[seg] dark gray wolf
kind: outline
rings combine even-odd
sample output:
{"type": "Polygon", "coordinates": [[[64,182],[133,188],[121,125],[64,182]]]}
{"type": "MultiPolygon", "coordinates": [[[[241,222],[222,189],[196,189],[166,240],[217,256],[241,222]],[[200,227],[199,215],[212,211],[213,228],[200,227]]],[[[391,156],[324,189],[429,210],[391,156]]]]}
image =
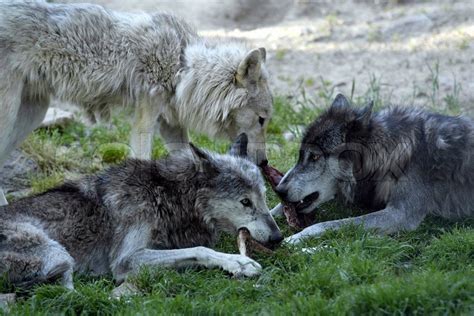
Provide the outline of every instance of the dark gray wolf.
{"type": "MultiPolygon", "coordinates": [[[[129,160],[121,165],[112,167],[96,175],[88,176],[79,181],[67,183],[42,194],[20,200],[7,206],[0,207],[0,273],[5,273],[12,283],[21,287],[61,278],[64,286],[73,288],[72,275],[73,271],[98,275],[112,273],[116,281],[123,281],[130,273],[134,273],[142,266],[156,266],[177,268],[190,266],[219,267],[237,276],[252,276],[260,273],[261,265],[246,256],[218,252],[206,247],[212,245],[220,231],[236,234],[239,228],[247,228],[254,239],[264,244],[274,244],[280,242],[283,238],[266,204],[264,183],[258,167],[245,158],[235,156],[213,154],[191,146],[191,151],[178,151],[163,160],[154,161],[129,160]]],[[[246,152],[245,138],[240,137],[232,152],[242,155],[246,152]]]]}
{"type": "MultiPolygon", "coordinates": [[[[363,216],[315,224],[288,238],[286,242],[295,243],[306,237],[318,235],[329,229],[337,229],[343,225],[353,223],[376,229],[385,233],[416,229],[428,213],[448,218],[460,218],[474,215],[474,122],[466,117],[453,117],[430,113],[419,109],[394,107],[377,113],[372,113],[372,104],[360,110],[353,108],[344,96],[338,95],[331,107],[308,127],[301,144],[298,162],[285,176],[277,187],[280,196],[286,201],[294,203],[299,212],[306,213],[335,197],[347,203],[353,203],[375,211],[363,216]]],[[[277,216],[282,210],[278,205],[272,212],[277,216]]]]}
{"type": "MultiPolygon", "coordinates": [[[[250,50],[241,43],[233,41],[205,41],[185,22],[169,14],[125,13],[114,12],[93,4],[50,4],[43,1],[19,1],[0,0],[0,124],[2,132],[0,138],[0,167],[11,151],[43,120],[52,97],[76,103],[91,113],[109,114],[112,104],[127,105],[136,109],[131,136],[131,148],[136,158],[150,159],[155,124],[170,151],[188,146],[187,130],[194,130],[215,137],[234,139],[243,131],[249,136],[249,155],[257,164],[265,160],[265,130],[272,113],[272,99],[267,82],[268,75],[264,65],[266,53],[264,48],[250,50]]],[[[5,199],[0,191],[0,204],[5,199]]]]}

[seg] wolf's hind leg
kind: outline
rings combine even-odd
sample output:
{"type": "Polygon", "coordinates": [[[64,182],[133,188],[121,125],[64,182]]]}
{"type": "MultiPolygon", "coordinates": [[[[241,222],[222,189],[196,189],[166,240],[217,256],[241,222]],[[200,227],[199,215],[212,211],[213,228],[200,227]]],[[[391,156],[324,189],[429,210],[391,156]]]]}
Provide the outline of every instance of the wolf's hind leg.
{"type": "Polygon", "coordinates": [[[6,273],[8,278],[14,285],[26,287],[40,283],[50,282],[61,278],[64,286],[73,290],[72,276],[74,264],[74,260],[66,250],[58,243],[50,238],[41,230],[28,223],[10,223],[9,227],[0,228],[0,273],[6,273]]]}
{"type": "Polygon", "coordinates": [[[51,281],[56,279],[61,278],[61,284],[65,287],[72,290],[74,288],[73,283],[73,278],[74,260],[64,247],[58,243],[54,241],[50,240],[46,248],[42,252],[41,257],[43,261],[43,265],[41,273],[43,278],[47,281],[51,281]]]}
{"type": "Polygon", "coordinates": [[[178,126],[173,126],[168,123],[164,118],[160,117],[158,120],[158,126],[159,134],[163,140],[169,152],[177,150],[185,149],[189,148],[189,140],[187,130],[184,129],[178,126]]]}

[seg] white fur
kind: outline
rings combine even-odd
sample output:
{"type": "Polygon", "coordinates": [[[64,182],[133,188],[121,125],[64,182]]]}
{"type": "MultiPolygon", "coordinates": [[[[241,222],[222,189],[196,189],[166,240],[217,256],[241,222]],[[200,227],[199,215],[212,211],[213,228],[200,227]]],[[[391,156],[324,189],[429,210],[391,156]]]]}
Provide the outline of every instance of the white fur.
{"type": "MultiPolygon", "coordinates": [[[[50,96],[79,104],[89,113],[108,114],[114,105],[134,106],[135,113],[131,136],[131,145],[134,156],[145,159],[150,159],[155,126],[160,121],[159,130],[170,150],[188,147],[187,129],[205,133],[212,137],[221,136],[232,139],[242,132],[246,132],[249,138],[249,156],[258,163],[265,159],[265,130],[272,111],[271,95],[268,89],[264,49],[248,51],[245,45],[235,42],[205,42],[183,21],[168,14],[124,13],[109,11],[97,5],[85,4],[51,4],[41,1],[0,1],[0,100],[2,135],[0,139],[0,165],[34,128],[40,124],[50,103],[50,96]],[[259,124],[259,116],[267,119],[264,125],[259,124]],[[243,69],[247,71],[245,77],[236,74],[243,69]]],[[[0,203],[4,202],[0,195],[0,203]]]]}

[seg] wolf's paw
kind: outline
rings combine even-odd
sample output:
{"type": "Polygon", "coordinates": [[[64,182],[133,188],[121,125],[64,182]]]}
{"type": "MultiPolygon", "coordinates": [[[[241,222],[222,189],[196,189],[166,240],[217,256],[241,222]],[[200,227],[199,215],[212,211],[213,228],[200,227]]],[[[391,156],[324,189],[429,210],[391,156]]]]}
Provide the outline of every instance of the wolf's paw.
{"type": "Polygon", "coordinates": [[[223,269],[229,272],[236,277],[250,277],[255,276],[260,274],[262,269],[261,265],[252,259],[248,257],[241,255],[230,255],[230,256],[223,265],[223,269]]]}
{"type": "Polygon", "coordinates": [[[294,245],[295,245],[301,242],[302,240],[302,238],[297,235],[299,234],[295,234],[295,235],[290,236],[284,239],[283,244],[294,245]]]}
{"type": "Polygon", "coordinates": [[[325,232],[325,230],[324,226],[317,224],[316,224],[306,228],[300,232],[284,239],[283,243],[286,244],[295,245],[301,242],[306,238],[319,236],[325,232]]]}

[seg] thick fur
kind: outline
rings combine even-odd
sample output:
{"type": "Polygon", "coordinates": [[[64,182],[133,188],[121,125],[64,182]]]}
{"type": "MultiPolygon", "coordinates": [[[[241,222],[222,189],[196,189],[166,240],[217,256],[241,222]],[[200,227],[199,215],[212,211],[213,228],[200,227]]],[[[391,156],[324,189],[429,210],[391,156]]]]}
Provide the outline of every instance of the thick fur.
{"type": "Polygon", "coordinates": [[[89,113],[99,113],[107,118],[113,105],[124,105],[136,108],[131,138],[131,147],[136,157],[149,160],[155,125],[171,151],[188,146],[188,129],[204,133],[212,137],[224,137],[233,139],[245,131],[249,138],[249,155],[257,164],[265,159],[265,130],[272,113],[272,98],[268,88],[265,61],[266,54],[264,48],[249,50],[240,42],[205,41],[185,22],[169,14],[121,13],[107,10],[100,6],[88,4],[50,4],[43,1],[18,1],[0,0],[0,100],[2,135],[0,139],[0,166],[8,155],[43,119],[52,97],[77,103],[89,113]]]}
{"type": "Polygon", "coordinates": [[[128,160],[124,163],[78,181],[65,184],[42,194],[20,200],[0,209],[0,273],[5,273],[15,285],[29,285],[61,277],[65,286],[72,288],[72,271],[102,275],[111,272],[119,283],[130,273],[134,273],[142,266],[184,267],[195,265],[221,268],[237,276],[251,276],[259,273],[261,266],[246,256],[220,253],[204,247],[212,246],[219,232],[237,233],[238,228],[246,227],[255,239],[266,244],[282,241],[282,236],[265,203],[265,189],[263,180],[257,167],[247,159],[224,155],[211,154],[193,147],[193,156],[186,152],[177,153],[159,161],[128,160]],[[242,203],[243,199],[249,199],[250,205],[242,203]]]}
{"type": "MultiPolygon", "coordinates": [[[[474,215],[474,122],[467,117],[452,117],[431,113],[418,109],[393,107],[374,114],[370,105],[363,109],[354,109],[343,95],[338,95],[332,106],[309,126],[302,141],[298,163],[285,175],[277,189],[289,202],[297,202],[317,191],[320,196],[300,212],[309,212],[319,205],[335,197],[347,203],[352,203],[376,211],[360,217],[316,224],[289,238],[287,242],[297,242],[306,237],[320,234],[328,229],[336,229],[343,224],[352,223],[359,224],[388,233],[395,232],[402,229],[409,230],[417,228],[426,215],[431,214],[453,219],[463,218],[474,215]]],[[[273,213],[278,213],[281,208],[277,206],[273,213]]]]}

